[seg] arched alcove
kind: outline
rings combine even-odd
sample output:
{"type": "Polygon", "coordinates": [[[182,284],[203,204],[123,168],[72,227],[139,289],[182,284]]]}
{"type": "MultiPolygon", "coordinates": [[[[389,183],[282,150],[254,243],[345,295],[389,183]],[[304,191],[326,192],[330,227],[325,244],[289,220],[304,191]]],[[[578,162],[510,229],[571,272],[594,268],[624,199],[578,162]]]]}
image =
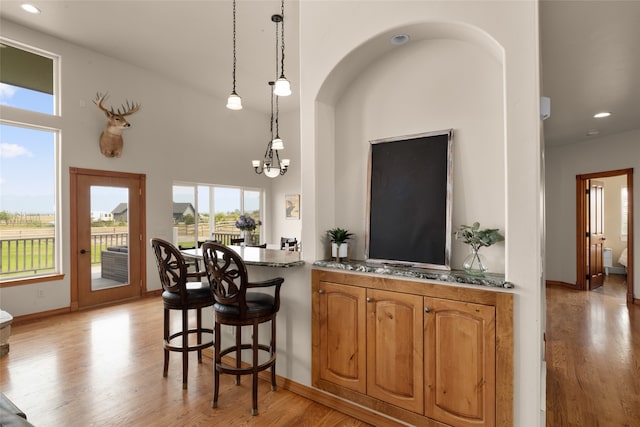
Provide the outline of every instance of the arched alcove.
{"type": "MultiPolygon", "coordinates": [[[[364,259],[367,188],[367,164],[370,140],[453,128],[454,132],[453,205],[452,228],[477,221],[487,227],[505,229],[505,123],[503,53],[502,48],[484,32],[472,26],[456,23],[423,22],[390,29],[380,33],[354,49],[339,62],[324,81],[316,99],[320,112],[316,120],[316,132],[322,144],[316,158],[316,169],[321,177],[317,182],[318,187],[319,224],[325,223],[327,228],[339,226],[355,232],[351,258],[364,259]],[[390,43],[390,37],[400,33],[408,34],[411,41],[398,47],[390,43]]],[[[492,272],[504,273],[504,244],[484,249],[492,272]]],[[[452,247],[452,268],[460,268],[467,251],[466,245],[454,241],[452,247]]],[[[398,221],[402,221],[402,212],[398,212],[398,221]]]]}

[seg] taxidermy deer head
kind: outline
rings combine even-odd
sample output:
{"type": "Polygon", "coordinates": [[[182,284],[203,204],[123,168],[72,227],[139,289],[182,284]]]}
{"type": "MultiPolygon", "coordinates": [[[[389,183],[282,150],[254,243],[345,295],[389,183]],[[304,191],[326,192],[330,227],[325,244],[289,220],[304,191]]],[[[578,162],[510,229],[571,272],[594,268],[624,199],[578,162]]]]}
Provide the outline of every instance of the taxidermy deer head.
{"type": "Polygon", "coordinates": [[[108,94],[102,94],[98,92],[94,101],[98,108],[104,112],[107,118],[106,126],[101,134],[99,142],[101,153],[107,157],[121,157],[123,146],[122,130],[131,127],[130,123],[124,118],[140,110],[141,105],[134,102],[130,103],[127,99],[126,105],[123,104],[116,112],[111,106],[109,110],[103,106],[103,102],[108,94]]]}

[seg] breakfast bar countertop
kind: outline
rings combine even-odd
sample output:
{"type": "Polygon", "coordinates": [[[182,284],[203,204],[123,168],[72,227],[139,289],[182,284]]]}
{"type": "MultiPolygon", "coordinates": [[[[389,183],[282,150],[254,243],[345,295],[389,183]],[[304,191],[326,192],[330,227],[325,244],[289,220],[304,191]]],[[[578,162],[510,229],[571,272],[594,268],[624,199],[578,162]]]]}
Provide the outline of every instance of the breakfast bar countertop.
{"type": "MultiPolygon", "coordinates": [[[[294,251],[288,251],[276,249],[270,249],[254,247],[234,246],[228,246],[240,255],[247,266],[254,266],[273,267],[286,268],[300,266],[306,263],[301,259],[300,252],[294,251]]],[[[198,259],[202,259],[202,249],[186,249],[180,251],[187,258],[198,259]]]]}
{"type": "Polygon", "coordinates": [[[405,266],[400,266],[378,263],[371,263],[361,260],[341,260],[340,262],[331,259],[327,260],[319,260],[314,262],[313,266],[326,268],[365,273],[372,273],[405,277],[411,278],[435,280],[447,282],[454,282],[464,284],[510,289],[514,288],[514,284],[505,280],[504,274],[497,274],[487,273],[482,277],[469,275],[461,270],[444,270],[428,269],[405,266]]]}

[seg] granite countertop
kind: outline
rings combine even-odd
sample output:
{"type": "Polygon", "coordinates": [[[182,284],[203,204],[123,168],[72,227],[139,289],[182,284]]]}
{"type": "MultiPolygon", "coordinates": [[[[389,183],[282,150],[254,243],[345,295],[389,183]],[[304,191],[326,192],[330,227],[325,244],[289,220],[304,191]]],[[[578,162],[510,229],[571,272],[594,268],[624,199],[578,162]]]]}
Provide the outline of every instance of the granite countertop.
{"type": "MultiPolygon", "coordinates": [[[[228,246],[239,254],[247,266],[257,266],[281,268],[287,268],[301,266],[306,263],[301,259],[300,252],[294,251],[288,251],[253,247],[233,246],[228,246]]],[[[202,259],[202,249],[187,249],[180,251],[184,256],[195,259],[202,259]]]]}
{"type": "Polygon", "coordinates": [[[512,289],[514,286],[511,282],[505,281],[504,275],[487,273],[484,277],[471,276],[460,270],[443,270],[427,269],[403,266],[392,266],[376,263],[369,263],[359,260],[342,260],[339,262],[332,260],[318,260],[313,263],[314,266],[319,267],[341,270],[365,273],[372,273],[421,279],[425,279],[466,284],[500,288],[512,289]]]}

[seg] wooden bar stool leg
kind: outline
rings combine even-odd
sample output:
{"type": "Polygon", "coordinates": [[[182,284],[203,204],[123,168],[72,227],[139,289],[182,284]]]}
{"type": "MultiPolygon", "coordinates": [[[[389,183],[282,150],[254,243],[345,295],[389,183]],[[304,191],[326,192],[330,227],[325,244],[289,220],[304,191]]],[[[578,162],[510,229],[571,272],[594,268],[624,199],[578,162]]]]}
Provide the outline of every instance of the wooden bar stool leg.
{"type": "MultiPolygon", "coordinates": [[[[275,318],[271,320],[271,346],[270,344],[271,352],[271,357],[276,354],[276,325],[275,318]]],[[[270,369],[271,371],[271,390],[275,392],[277,388],[276,379],[276,361],[274,360],[273,364],[270,369]]]]}
{"type": "Polygon", "coordinates": [[[258,415],[257,399],[258,387],[258,353],[259,349],[258,330],[258,324],[255,320],[253,325],[252,348],[252,365],[253,369],[252,376],[252,416],[258,415]]]}
{"type": "MultiPolygon", "coordinates": [[[[241,368],[242,359],[241,355],[242,337],[242,327],[240,326],[236,326],[236,366],[237,368],[241,368]]],[[[240,385],[241,380],[241,376],[237,374],[235,384],[240,385]]]]}
{"type": "MultiPolygon", "coordinates": [[[[202,313],[201,308],[197,308],[197,331],[198,329],[197,336],[197,343],[199,346],[202,342],[202,313]]],[[[202,350],[198,350],[197,352],[198,360],[199,363],[202,363],[202,350]]]]}
{"type": "Polygon", "coordinates": [[[221,350],[221,330],[220,323],[215,322],[214,329],[214,358],[213,363],[214,385],[214,390],[213,399],[211,404],[212,408],[217,408],[217,404],[219,392],[220,380],[220,374],[217,367],[221,362],[220,352],[221,350]]]}
{"type": "Polygon", "coordinates": [[[165,308],[164,311],[164,324],[163,328],[164,338],[164,358],[163,377],[167,377],[168,372],[169,358],[169,351],[166,347],[168,344],[170,332],[169,330],[170,318],[170,311],[165,308]]]}
{"type": "Polygon", "coordinates": [[[182,350],[183,372],[183,383],[182,388],[187,389],[188,363],[188,310],[182,310],[182,350]]]}

